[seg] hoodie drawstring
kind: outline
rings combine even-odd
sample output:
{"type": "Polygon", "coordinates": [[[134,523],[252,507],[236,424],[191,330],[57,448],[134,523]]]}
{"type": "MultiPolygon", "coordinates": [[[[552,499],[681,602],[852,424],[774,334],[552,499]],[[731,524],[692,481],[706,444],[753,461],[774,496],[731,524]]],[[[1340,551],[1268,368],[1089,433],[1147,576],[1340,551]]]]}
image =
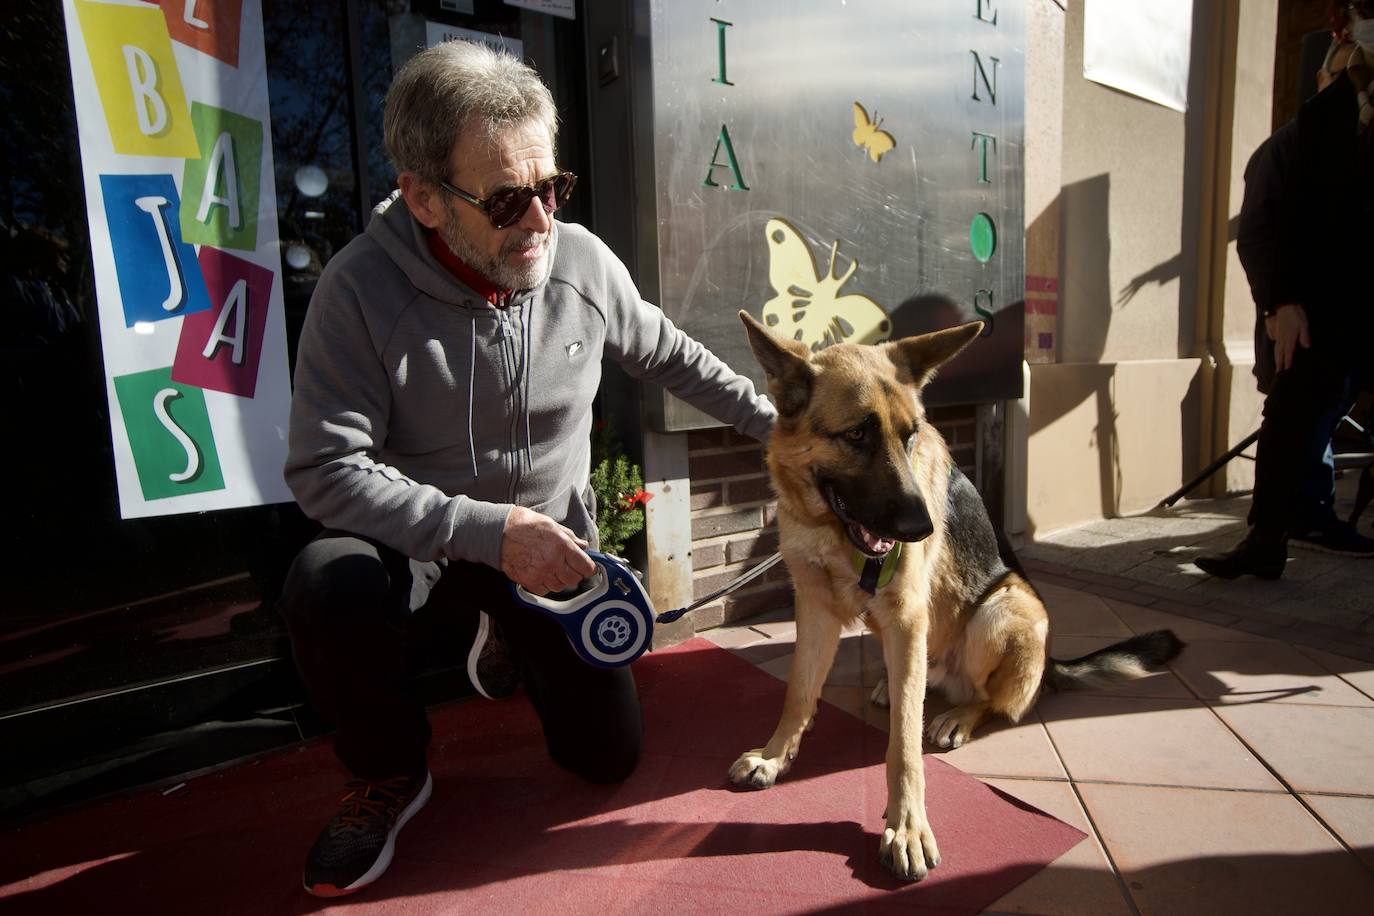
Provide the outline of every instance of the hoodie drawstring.
{"type": "Polygon", "coordinates": [[[469,446],[472,463],[472,472],[474,480],[478,479],[478,466],[475,451],[475,439],[473,430],[474,416],[474,396],[476,353],[476,317],[472,316],[471,321],[470,342],[471,346],[469,363],[470,367],[468,417],[469,446]]]}
{"type": "Polygon", "coordinates": [[[525,417],[525,447],[527,466],[527,470],[533,471],[531,434],[530,429],[530,411],[529,402],[530,380],[532,373],[532,350],[531,339],[533,335],[533,308],[530,308],[526,323],[524,364],[525,363],[523,404],[525,417]]]}

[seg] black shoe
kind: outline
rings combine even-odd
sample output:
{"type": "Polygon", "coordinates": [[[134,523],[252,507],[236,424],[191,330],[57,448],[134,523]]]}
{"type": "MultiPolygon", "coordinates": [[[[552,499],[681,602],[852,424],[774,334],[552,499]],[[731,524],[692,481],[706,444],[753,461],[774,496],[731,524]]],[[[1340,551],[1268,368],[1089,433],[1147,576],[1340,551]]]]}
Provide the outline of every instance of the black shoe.
{"type": "Polygon", "coordinates": [[[1246,574],[1269,580],[1277,580],[1282,576],[1287,559],[1287,553],[1282,540],[1260,540],[1252,530],[1241,543],[1227,553],[1197,556],[1194,561],[1195,565],[1210,575],[1230,580],[1246,574]]]}
{"type": "Polygon", "coordinates": [[[1374,557],[1374,539],[1361,535],[1352,524],[1334,518],[1317,528],[1291,532],[1289,538],[1290,543],[1316,551],[1348,557],[1374,557]]]}
{"type": "Polygon", "coordinates": [[[470,680],[479,694],[488,699],[503,699],[513,694],[519,682],[518,673],[495,621],[486,612],[480,612],[477,633],[467,659],[467,669],[470,680]]]}
{"type": "Polygon", "coordinates": [[[304,888],[310,894],[321,897],[338,897],[354,892],[370,884],[383,874],[392,860],[396,836],[409,819],[430,799],[433,779],[427,770],[418,776],[400,777],[379,782],[351,780],[338,812],[319,835],[309,853],[304,872],[304,888]]]}

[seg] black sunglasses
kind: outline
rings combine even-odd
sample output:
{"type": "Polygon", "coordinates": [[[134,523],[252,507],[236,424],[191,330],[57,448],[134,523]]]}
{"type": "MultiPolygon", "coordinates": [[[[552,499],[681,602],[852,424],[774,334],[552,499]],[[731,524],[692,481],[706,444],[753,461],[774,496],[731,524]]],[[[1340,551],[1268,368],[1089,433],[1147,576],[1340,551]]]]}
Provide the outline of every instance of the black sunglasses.
{"type": "Polygon", "coordinates": [[[538,198],[546,213],[552,213],[567,203],[578,178],[572,172],[563,172],[542,180],[536,184],[502,189],[480,199],[444,181],[438,182],[441,188],[484,211],[496,229],[504,229],[514,225],[523,217],[533,199],[538,198]]]}

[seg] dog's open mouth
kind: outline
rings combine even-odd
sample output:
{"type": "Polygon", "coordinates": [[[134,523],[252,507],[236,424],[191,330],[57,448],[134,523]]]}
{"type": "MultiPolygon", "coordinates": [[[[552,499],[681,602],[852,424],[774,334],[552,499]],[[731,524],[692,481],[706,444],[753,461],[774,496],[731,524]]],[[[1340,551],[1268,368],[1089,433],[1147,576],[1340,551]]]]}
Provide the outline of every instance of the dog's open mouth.
{"type": "Polygon", "coordinates": [[[882,558],[894,548],[896,539],[879,537],[849,514],[847,504],[831,485],[822,483],[822,488],[832,510],[842,523],[850,540],[860,552],[871,558],[882,558]]]}

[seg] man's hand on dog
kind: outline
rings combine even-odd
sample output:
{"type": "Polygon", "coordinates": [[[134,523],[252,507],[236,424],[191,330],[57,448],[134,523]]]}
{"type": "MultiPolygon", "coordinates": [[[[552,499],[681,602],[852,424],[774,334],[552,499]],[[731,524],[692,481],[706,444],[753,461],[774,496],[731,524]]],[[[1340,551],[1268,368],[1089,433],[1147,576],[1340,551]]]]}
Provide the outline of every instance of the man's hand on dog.
{"type": "Polygon", "coordinates": [[[517,505],[507,517],[503,534],[500,559],[502,573],[534,595],[541,596],[571,588],[595,572],[597,566],[585,552],[589,544],[569,529],[546,516],[517,505]]]}

